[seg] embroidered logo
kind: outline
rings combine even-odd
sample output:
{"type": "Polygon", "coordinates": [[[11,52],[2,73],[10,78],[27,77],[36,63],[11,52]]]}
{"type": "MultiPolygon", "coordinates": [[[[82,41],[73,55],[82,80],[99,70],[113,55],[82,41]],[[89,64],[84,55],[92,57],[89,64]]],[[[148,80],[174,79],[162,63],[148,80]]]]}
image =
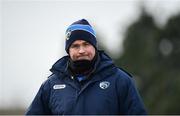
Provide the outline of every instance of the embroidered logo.
{"type": "Polygon", "coordinates": [[[110,86],[110,82],[106,81],[103,81],[102,83],[101,81],[99,85],[101,89],[106,89],[110,86]]]}
{"type": "Polygon", "coordinates": [[[53,89],[63,89],[67,86],[64,84],[60,84],[59,85],[55,85],[54,84],[53,89]]]}
{"type": "Polygon", "coordinates": [[[72,31],[70,30],[68,30],[66,34],[66,40],[70,40],[69,39],[70,36],[72,31]]]}

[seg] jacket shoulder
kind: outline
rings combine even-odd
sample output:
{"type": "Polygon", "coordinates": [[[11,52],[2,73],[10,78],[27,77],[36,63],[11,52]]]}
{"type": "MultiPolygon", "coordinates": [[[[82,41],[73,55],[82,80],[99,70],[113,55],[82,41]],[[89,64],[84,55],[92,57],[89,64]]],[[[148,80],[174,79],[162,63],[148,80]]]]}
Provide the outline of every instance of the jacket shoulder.
{"type": "Polygon", "coordinates": [[[60,80],[62,79],[55,73],[53,73],[49,76],[48,77],[47,81],[46,79],[47,82],[52,84],[59,81],[60,80]]]}
{"type": "Polygon", "coordinates": [[[118,72],[122,75],[127,76],[131,78],[133,78],[132,74],[131,74],[127,71],[124,69],[120,67],[117,67],[118,72]]]}

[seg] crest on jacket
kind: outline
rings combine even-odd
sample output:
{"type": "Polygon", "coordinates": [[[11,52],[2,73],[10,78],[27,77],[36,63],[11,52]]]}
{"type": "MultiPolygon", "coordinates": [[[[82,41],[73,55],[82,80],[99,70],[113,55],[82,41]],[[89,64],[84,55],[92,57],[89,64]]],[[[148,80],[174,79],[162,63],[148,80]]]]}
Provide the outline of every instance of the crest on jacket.
{"type": "Polygon", "coordinates": [[[110,82],[106,81],[103,81],[102,83],[101,81],[99,85],[101,89],[105,89],[109,87],[110,86],[110,82]]]}

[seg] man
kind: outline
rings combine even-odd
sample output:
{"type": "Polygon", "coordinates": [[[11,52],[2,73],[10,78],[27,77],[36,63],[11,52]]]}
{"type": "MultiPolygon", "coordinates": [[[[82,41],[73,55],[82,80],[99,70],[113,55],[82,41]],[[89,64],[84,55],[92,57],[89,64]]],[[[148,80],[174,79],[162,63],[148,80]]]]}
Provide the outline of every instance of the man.
{"type": "Polygon", "coordinates": [[[38,114],[44,115],[43,114],[71,115],[87,115],[91,114],[94,115],[103,114],[101,115],[110,114],[146,114],[145,108],[137,91],[132,80],[132,77],[127,73],[116,67],[110,57],[102,51],[98,50],[97,47],[96,35],[93,29],[86,19],[82,19],[71,24],[68,28],[66,32],[66,44],[65,49],[68,55],[63,57],[54,64],[51,69],[52,75],[41,85],[40,89],[37,94],[31,105],[28,109],[26,113],[27,115],[38,114]]]}

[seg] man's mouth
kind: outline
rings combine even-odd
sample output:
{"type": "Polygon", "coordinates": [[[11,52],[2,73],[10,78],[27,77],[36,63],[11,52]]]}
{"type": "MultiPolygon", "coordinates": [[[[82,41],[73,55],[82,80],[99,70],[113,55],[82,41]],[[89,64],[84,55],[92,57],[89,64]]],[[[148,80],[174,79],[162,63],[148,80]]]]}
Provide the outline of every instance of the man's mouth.
{"type": "Polygon", "coordinates": [[[83,60],[86,59],[84,60],[88,59],[88,56],[82,56],[78,57],[78,60],[83,60]]]}

